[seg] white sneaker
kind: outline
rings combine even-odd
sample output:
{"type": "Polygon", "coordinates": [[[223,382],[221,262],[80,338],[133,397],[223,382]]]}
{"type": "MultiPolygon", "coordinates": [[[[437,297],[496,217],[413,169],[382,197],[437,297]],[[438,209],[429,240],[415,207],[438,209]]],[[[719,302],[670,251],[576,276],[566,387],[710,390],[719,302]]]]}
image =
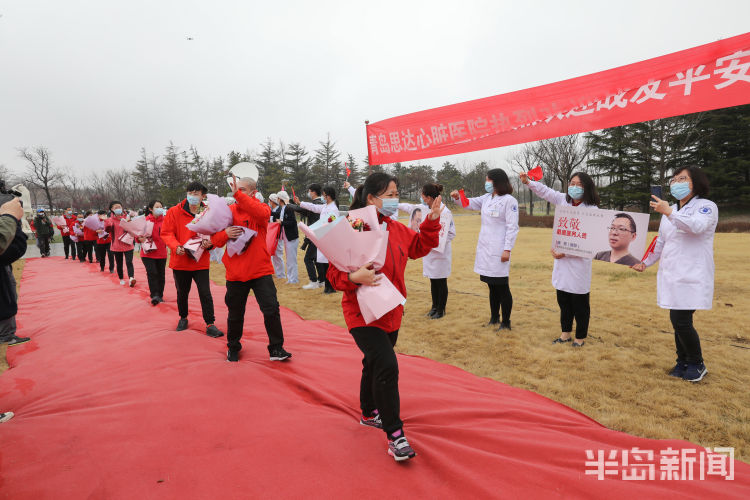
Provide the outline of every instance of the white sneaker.
{"type": "Polygon", "coordinates": [[[5,413],[0,413],[0,423],[6,422],[14,417],[14,413],[12,412],[3,412],[5,413]]]}
{"type": "Polygon", "coordinates": [[[325,286],[325,282],[323,281],[321,282],[317,282],[317,287],[315,288],[324,288],[325,286]]]}
{"type": "Polygon", "coordinates": [[[120,280],[120,285],[125,285],[125,281],[124,280],[120,280]]]}
{"type": "Polygon", "coordinates": [[[318,288],[318,282],[311,282],[306,285],[302,286],[302,289],[307,290],[309,290],[318,288]]]}
{"type": "Polygon", "coordinates": [[[134,277],[130,277],[129,280],[129,285],[130,287],[134,287],[136,283],[136,279],[134,277]]]}

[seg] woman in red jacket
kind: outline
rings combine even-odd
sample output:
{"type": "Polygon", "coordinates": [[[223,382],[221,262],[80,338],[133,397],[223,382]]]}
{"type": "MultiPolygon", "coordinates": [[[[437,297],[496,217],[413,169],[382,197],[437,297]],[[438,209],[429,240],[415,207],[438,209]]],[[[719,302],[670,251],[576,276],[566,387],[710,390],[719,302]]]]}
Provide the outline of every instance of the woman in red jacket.
{"type": "Polygon", "coordinates": [[[105,221],[105,227],[111,236],[112,240],[110,250],[114,255],[118,276],[120,280],[120,285],[125,285],[123,270],[123,258],[125,259],[129,280],[129,286],[134,288],[136,281],[134,276],[133,255],[134,245],[132,242],[132,237],[126,238],[126,242],[121,241],[121,237],[126,234],[120,225],[120,220],[126,217],[120,201],[112,201],[109,206],[110,214],[110,218],[105,221]]]}
{"type": "Polygon", "coordinates": [[[153,200],[148,204],[146,212],[146,220],[153,222],[153,229],[150,237],[140,237],[141,249],[140,253],[141,259],[146,269],[152,305],[154,306],[163,301],[163,297],[165,285],[165,272],[167,256],[166,245],[161,237],[161,230],[164,218],[166,212],[161,201],[157,200],[153,200]],[[154,250],[144,251],[143,243],[147,241],[153,243],[155,247],[154,250]]]}
{"type": "MultiPolygon", "coordinates": [[[[94,255],[94,246],[97,239],[97,235],[96,231],[90,229],[84,225],[82,226],[84,234],[83,241],[84,249],[83,254],[83,258],[82,262],[88,259],[89,263],[93,263],[94,255]]],[[[85,212],[82,222],[88,217],[94,213],[90,210],[85,212]]]]}
{"type": "Polygon", "coordinates": [[[398,306],[374,322],[365,324],[356,296],[358,286],[377,286],[381,276],[386,276],[402,294],[406,296],[404,273],[408,258],[416,259],[426,255],[438,245],[440,226],[439,222],[441,197],[437,197],[433,202],[429,216],[425,218],[418,233],[390,217],[398,210],[398,188],[397,179],[385,173],[374,173],[367,177],[362,188],[361,197],[352,205],[352,209],[372,204],[377,208],[380,223],[385,223],[389,232],[388,248],[384,266],[377,272],[367,265],[351,273],[342,272],[333,266],[329,266],[327,277],[334,288],[344,292],[342,302],[343,312],[347,326],[357,345],[364,354],[362,375],[360,387],[360,402],[362,411],[361,424],[383,429],[388,436],[388,452],[397,462],[413,458],[416,454],[405,437],[400,416],[400,399],[398,387],[398,364],[394,349],[403,313],[403,306],[398,306]]]}
{"type": "MultiPolygon", "coordinates": [[[[110,273],[114,273],[114,257],[110,249],[112,239],[110,234],[105,231],[101,231],[97,233],[97,238],[95,248],[95,252],[97,260],[100,266],[100,271],[103,272],[105,267],[105,259],[107,259],[109,263],[109,269],[110,273]],[[106,236],[102,239],[101,235],[106,233],[106,236]]],[[[106,221],[107,217],[107,212],[104,210],[100,210],[96,213],[101,221],[106,221]]]]}

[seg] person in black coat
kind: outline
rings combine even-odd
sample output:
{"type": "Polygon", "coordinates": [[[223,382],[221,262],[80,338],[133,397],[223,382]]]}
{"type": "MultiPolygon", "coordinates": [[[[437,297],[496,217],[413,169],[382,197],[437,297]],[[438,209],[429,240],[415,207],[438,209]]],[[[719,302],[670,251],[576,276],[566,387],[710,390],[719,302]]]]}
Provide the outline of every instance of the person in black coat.
{"type": "MultiPolygon", "coordinates": [[[[323,286],[324,277],[319,277],[317,273],[316,259],[317,255],[317,248],[309,239],[305,237],[301,248],[305,251],[304,262],[310,282],[301,288],[306,289],[315,289],[323,286]]],[[[296,205],[291,204],[288,206],[295,211],[300,213],[306,225],[310,226],[319,220],[320,214],[303,209],[296,205]]],[[[322,197],[322,189],[320,184],[313,184],[308,187],[308,195],[314,204],[326,204],[322,197]]]]}
{"type": "Polygon", "coordinates": [[[297,266],[298,231],[296,215],[294,211],[289,204],[290,197],[286,191],[281,191],[277,194],[279,205],[279,219],[281,224],[280,239],[284,246],[286,253],[286,268],[287,284],[299,284],[297,266]]]}
{"type": "Polygon", "coordinates": [[[40,253],[42,257],[49,257],[50,253],[50,240],[54,234],[54,227],[43,209],[39,209],[37,215],[34,220],[34,225],[36,232],[40,253]]]}
{"type": "Polygon", "coordinates": [[[0,206],[0,343],[6,343],[10,346],[26,342],[31,339],[15,335],[17,330],[15,317],[18,309],[17,302],[16,284],[13,274],[12,264],[24,256],[27,249],[27,237],[22,228],[21,221],[23,214],[23,209],[18,199],[14,199],[0,206]]]}

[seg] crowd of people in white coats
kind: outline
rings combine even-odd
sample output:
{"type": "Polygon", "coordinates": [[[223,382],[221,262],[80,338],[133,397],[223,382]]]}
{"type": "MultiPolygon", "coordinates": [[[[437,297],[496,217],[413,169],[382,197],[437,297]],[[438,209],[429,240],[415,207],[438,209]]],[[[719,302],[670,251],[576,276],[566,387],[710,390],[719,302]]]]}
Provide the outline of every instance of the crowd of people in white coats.
{"type": "MultiPolygon", "coordinates": [[[[154,224],[151,236],[138,238],[142,244],[148,238],[151,250],[139,252],[147,273],[152,305],[164,302],[166,257],[173,272],[179,316],[176,331],[188,329],[188,298],[193,281],[198,291],[207,335],[218,338],[225,334],[216,327],[209,277],[210,252],[241,236],[244,227],[257,232],[244,253],[221,257],[226,270],[227,338],[227,361],[239,361],[247,296],[252,289],[264,318],[270,361],[285,361],[292,356],[285,348],[274,276],[291,284],[299,283],[297,260],[299,237],[296,213],[309,225],[340,215],[334,186],[309,185],[306,202],[283,191],[270,195],[266,204],[257,189],[256,179],[243,178],[232,181],[232,225],[200,242],[205,251],[197,261],[183,246],[196,235],[186,226],[203,209],[207,188],[196,181],[187,186],[185,200],[167,211],[158,199],[148,203],[146,218],[154,224]],[[282,225],[275,251],[267,249],[266,234],[270,221],[282,225]]],[[[301,287],[306,290],[322,289],[325,294],[343,292],[342,307],[348,330],[363,355],[360,388],[361,425],[382,429],[387,435],[388,452],[397,462],[417,455],[406,438],[400,416],[397,357],[394,350],[404,311],[400,305],[373,322],[365,323],[355,294],[359,287],[376,286],[384,276],[406,297],[404,274],[408,259],[423,258],[423,274],[431,281],[432,305],[426,316],[437,321],[447,315],[448,283],[452,268],[451,242],[457,233],[448,208],[442,201],[443,186],[429,182],[421,189],[421,204],[407,204],[399,202],[398,179],[384,172],[370,174],[361,186],[344,185],[352,197],[350,209],[374,206],[389,233],[386,263],[376,271],[370,264],[348,273],[329,265],[325,255],[306,238],[302,245],[309,283],[301,287]],[[399,209],[413,216],[417,210],[424,219],[411,227],[397,221],[399,209]],[[437,248],[441,232],[446,244],[437,248]]],[[[707,374],[693,320],[694,311],[711,308],[713,293],[713,237],[718,218],[717,206],[707,199],[709,185],[706,175],[696,166],[676,168],[670,184],[674,205],[655,197],[650,206],[662,215],[657,243],[649,258],[630,267],[639,273],[658,261],[657,305],[669,310],[674,332],[677,360],[669,375],[697,383],[707,374]]],[[[509,279],[513,252],[519,230],[518,203],[507,175],[502,169],[488,170],[484,195],[468,199],[467,209],[481,213],[481,228],[477,240],[474,271],[488,287],[490,315],[486,326],[501,332],[511,330],[512,296],[509,279]]],[[[107,234],[90,231],[69,209],[66,213],[67,229],[62,227],[66,255],[93,262],[92,250],[103,273],[108,261],[110,273],[116,271],[122,285],[135,286],[133,263],[134,242],[124,243],[120,222],[127,216],[120,201],[112,201],[107,210],[98,212],[107,234]],[[82,228],[83,240],[75,244],[70,238],[77,224],[82,228]],[[123,261],[128,272],[125,280],[123,261]]],[[[561,334],[552,341],[582,349],[589,329],[592,260],[551,251],[554,264],[551,278],[560,310],[561,334]]],[[[565,193],[556,191],[521,174],[522,183],[541,198],[555,205],[572,205],[594,210],[601,204],[594,182],[585,172],[573,173],[565,193]]],[[[458,191],[449,194],[458,201],[458,191]]]]}

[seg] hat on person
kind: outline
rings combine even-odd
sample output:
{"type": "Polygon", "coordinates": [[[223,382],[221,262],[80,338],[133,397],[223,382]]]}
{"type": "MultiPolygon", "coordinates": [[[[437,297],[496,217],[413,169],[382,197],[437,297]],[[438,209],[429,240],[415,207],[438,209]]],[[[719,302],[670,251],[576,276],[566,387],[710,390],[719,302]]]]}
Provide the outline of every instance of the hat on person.
{"type": "Polygon", "coordinates": [[[41,208],[37,210],[37,213],[41,213],[46,211],[45,210],[41,208]]]}
{"type": "Polygon", "coordinates": [[[274,203],[278,203],[278,196],[276,193],[272,193],[274,194],[269,195],[269,200],[274,203]]]}
{"type": "Polygon", "coordinates": [[[277,193],[277,197],[281,200],[286,204],[288,204],[290,200],[290,198],[289,194],[285,191],[281,191],[277,193]]]}

